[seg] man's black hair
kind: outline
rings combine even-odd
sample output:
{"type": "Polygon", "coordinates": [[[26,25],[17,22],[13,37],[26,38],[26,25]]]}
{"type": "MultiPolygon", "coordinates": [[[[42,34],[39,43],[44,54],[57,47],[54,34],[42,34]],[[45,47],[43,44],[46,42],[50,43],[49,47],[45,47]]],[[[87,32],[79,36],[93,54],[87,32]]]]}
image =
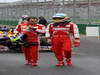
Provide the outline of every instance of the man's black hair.
{"type": "Polygon", "coordinates": [[[39,18],[32,16],[34,17],[29,17],[28,16],[27,21],[30,21],[30,19],[37,19],[39,18]]]}

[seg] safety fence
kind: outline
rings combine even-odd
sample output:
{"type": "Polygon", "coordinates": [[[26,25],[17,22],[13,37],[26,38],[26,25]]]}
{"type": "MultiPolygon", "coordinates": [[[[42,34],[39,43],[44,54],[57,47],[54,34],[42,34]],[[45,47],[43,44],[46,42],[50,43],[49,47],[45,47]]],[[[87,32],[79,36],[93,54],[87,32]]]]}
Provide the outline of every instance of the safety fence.
{"type": "MultiPolygon", "coordinates": [[[[56,13],[65,13],[71,18],[73,22],[81,24],[100,24],[100,0],[22,0],[22,1],[10,3],[0,3],[0,20],[19,20],[17,19],[21,18],[22,15],[26,15],[39,17],[42,16],[48,20],[48,21],[51,20],[52,16],[56,13]]],[[[7,23],[9,22],[4,22],[7,23]]]]}

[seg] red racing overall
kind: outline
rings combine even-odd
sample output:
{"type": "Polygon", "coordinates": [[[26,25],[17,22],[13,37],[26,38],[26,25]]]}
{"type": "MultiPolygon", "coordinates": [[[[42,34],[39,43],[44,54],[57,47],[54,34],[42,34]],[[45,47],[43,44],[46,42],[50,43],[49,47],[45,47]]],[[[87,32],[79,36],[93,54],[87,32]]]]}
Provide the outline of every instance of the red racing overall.
{"type": "Polygon", "coordinates": [[[71,51],[72,46],[70,34],[71,35],[75,36],[74,37],[74,46],[79,46],[80,42],[79,41],[79,34],[78,29],[76,25],[77,24],[75,24],[71,22],[67,23],[66,23],[62,25],[63,24],[60,24],[56,26],[53,24],[49,24],[47,28],[46,34],[46,38],[49,39],[51,39],[52,50],[54,53],[58,61],[59,62],[63,62],[65,56],[66,60],[66,61],[71,58],[71,54],[72,50],[71,51]]]}
{"type": "MultiPolygon", "coordinates": [[[[24,24],[20,24],[22,25],[18,25],[15,30],[15,32],[18,32],[18,34],[26,34],[27,36],[26,41],[29,43],[34,43],[34,42],[39,44],[38,33],[44,33],[44,27],[45,29],[44,25],[36,24],[32,25],[24,24]],[[29,27],[34,28],[35,26],[36,30],[35,31],[31,31],[30,32],[29,27]]],[[[34,66],[34,63],[37,63],[38,57],[38,45],[33,45],[28,47],[22,46],[22,50],[25,57],[26,64],[33,64],[34,66]]]]}

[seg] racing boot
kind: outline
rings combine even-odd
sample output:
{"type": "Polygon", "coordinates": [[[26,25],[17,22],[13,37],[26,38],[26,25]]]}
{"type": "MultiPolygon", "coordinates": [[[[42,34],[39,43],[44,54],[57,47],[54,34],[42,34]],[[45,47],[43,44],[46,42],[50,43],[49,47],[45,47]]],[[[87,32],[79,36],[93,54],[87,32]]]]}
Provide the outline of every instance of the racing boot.
{"type": "Polygon", "coordinates": [[[64,62],[63,61],[59,61],[57,65],[56,63],[56,67],[59,67],[64,66],[64,62]]]}
{"type": "Polygon", "coordinates": [[[36,63],[31,63],[32,66],[38,66],[38,64],[36,63]]]}
{"type": "Polygon", "coordinates": [[[32,61],[31,65],[34,66],[38,66],[38,65],[37,61],[32,61]]]}
{"type": "Polygon", "coordinates": [[[31,61],[26,60],[24,64],[26,65],[30,65],[31,63],[31,61]]]}
{"type": "Polygon", "coordinates": [[[71,59],[67,59],[66,63],[67,63],[68,66],[72,66],[72,60],[71,59]]]}

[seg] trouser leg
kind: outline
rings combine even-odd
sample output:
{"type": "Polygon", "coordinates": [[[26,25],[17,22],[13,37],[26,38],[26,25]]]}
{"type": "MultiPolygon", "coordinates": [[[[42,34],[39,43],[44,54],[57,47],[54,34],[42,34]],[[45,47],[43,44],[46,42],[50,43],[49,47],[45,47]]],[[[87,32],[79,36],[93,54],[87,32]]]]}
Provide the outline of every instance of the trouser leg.
{"type": "Polygon", "coordinates": [[[38,57],[38,46],[31,46],[31,50],[30,54],[31,56],[31,60],[33,63],[37,63],[38,57]]]}
{"type": "Polygon", "coordinates": [[[52,41],[52,48],[55,55],[58,61],[63,61],[63,51],[61,50],[62,44],[60,43],[60,39],[58,38],[53,38],[52,41]]]}
{"type": "Polygon", "coordinates": [[[22,45],[22,49],[24,57],[26,62],[31,62],[30,50],[31,49],[23,46],[22,45]]]}

